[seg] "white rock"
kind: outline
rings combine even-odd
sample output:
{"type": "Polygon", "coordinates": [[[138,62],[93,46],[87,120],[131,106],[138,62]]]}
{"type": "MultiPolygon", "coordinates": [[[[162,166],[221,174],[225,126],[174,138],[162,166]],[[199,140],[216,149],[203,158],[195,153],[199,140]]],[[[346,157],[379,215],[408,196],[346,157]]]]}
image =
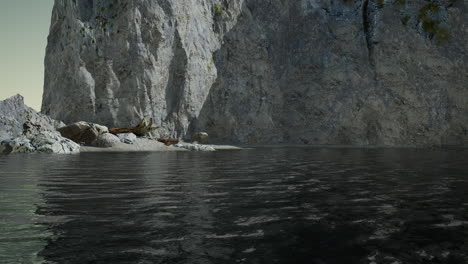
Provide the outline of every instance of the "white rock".
{"type": "Polygon", "coordinates": [[[93,129],[94,129],[100,134],[98,135],[102,134],[107,133],[109,132],[108,127],[102,125],[96,124],[92,124],[93,129]]]}
{"type": "Polygon", "coordinates": [[[48,131],[44,131],[32,137],[31,142],[34,147],[35,147],[37,152],[53,153],[60,154],[72,154],[79,153],[80,149],[79,145],[71,140],[63,137],[57,132],[48,131]]]}
{"type": "Polygon", "coordinates": [[[121,143],[119,138],[116,136],[110,133],[105,133],[100,135],[99,135],[96,140],[92,143],[93,146],[106,148],[111,147],[113,147],[118,145],[121,143]]]}
{"type": "Polygon", "coordinates": [[[43,131],[33,135],[29,136],[29,138],[25,136],[21,136],[9,141],[2,142],[2,148],[0,148],[0,152],[13,153],[27,153],[42,152],[46,153],[67,154],[75,154],[80,152],[80,146],[74,142],[61,136],[58,132],[54,131],[43,131]]]}
{"type": "Polygon", "coordinates": [[[207,145],[198,144],[184,143],[180,143],[173,146],[176,146],[174,147],[183,148],[192,151],[214,151],[216,150],[212,147],[207,145]]]}
{"type": "Polygon", "coordinates": [[[131,133],[121,133],[123,134],[118,134],[117,137],[119,138],[122,143],[129,144],[135,144],[133,143],[137,140],[137,136],[135,134],[131,133]]]}
{"type": "Polygon", "coordinates": [[[24,136],[20,136],[8,142],[8,144],[11,149],[11,153],[31,153],[36,151],[36,148],[32,145],[30,140],[26,137],[24,136]]]}

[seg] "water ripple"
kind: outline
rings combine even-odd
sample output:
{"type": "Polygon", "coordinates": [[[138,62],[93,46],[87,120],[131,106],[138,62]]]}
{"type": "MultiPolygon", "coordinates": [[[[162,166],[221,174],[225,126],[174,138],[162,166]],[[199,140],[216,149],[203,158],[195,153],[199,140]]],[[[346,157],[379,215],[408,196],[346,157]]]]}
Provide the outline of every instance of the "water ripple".
{"type": "Polygon", "coordinates": [[[466,151],[452,150],[389,150],[264,148],[244,151],[222,151],[211,153],[91,153],[69,156],[39,155],[13,155],[0,157],[0,263],[352,263],[467,263],[468,185],[466,151]]]}

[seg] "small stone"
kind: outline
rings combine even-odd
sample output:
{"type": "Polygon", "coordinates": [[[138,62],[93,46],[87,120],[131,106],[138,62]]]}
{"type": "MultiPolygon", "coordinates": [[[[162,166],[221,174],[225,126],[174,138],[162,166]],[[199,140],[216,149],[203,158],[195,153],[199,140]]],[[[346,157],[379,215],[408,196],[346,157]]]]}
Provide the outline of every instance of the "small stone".
{"type": "Polygon", "coordinates": [[[135,134],[131,133],[121,133],[123,134],[118,134],[117,137],[119,138],[122,143],[129,144],[135,144],[133,143],[137,140],[137,136],[135,134]]]}
{"type": "Polygon", "coordinates": [[[192,136],[192,140],[193,142],[197,142],[201,143],[206,141],[208,138],[208,133],[204,132],[199,132],[197,133],[192,136]]]}

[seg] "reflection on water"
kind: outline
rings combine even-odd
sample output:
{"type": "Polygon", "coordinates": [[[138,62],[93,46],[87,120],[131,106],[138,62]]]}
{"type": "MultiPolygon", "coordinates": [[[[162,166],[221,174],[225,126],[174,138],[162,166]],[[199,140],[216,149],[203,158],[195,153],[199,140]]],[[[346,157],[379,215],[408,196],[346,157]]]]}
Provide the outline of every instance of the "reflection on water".
{"type": "Polygon", "coordinates": [[[65,156],[41,155],[13,155],[0,157],[0,263],[321,263],[467,263],[468,217],[468,179],[466,158],[468,150],[414,150],[266,148],[265,149],[203,153],[182,152],[172,153],[94,153],[65,156]]]}

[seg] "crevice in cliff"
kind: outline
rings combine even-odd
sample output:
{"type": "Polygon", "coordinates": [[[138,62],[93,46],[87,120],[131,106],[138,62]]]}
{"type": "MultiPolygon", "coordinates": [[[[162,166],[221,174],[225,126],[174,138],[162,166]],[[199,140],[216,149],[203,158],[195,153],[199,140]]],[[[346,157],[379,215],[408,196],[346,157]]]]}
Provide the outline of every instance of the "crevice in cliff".
{"type": "Polygon", "coordinates": [[[165,14],[169,17],[172,17],[174,13],[173,8],[171,1],[166,0],[164,1],[159,1],[159,6],[163,9],[165,14]]]}
{"type": "Polygon", "coordinates": [[[364,34],[365,36],[369,62],[372,66],[374,65],[373,56],[373,47],[374,49],[372,42],[372,24],[371,15],[370,4],[369,0],[364,0],[362,4],[362,18],[364,34]]]}
{"type": "Polygon", "coordinates": [[[166,121],[173,121],[175,126],[176,133],[181,133],[182,127],[178,124],[177,120],[181,120],[176,117],[180,111],[181,105],[183,105],[183,97],[185,88],[185,84],[186,80],[185,74],[187,70],[188,58],[181,39],[180,34],[176,27],[174,34],[174,38],[172,50],[173,50],[173,57],[169,69],[169,78],[166,87],[165,99],[166,103],[167,111],[166,121]]]}
{"type": "Polygon", "coordinates": [[[83,22],[89,22],[93,17],[94,1],[92,0],[79,0],[78,3],[78,4],[80,19],[83,22]]]}

